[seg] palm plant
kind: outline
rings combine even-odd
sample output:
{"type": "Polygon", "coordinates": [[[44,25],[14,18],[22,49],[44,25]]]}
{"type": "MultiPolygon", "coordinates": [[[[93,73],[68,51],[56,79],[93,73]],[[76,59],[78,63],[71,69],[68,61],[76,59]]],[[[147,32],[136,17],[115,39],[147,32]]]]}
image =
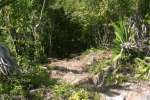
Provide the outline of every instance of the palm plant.
{"type": "Polygon", "coordinates": [[[123,44],[127,42],[129,39],[129,34],[126,27],[125,28],[125,23],[123,21],[119,21],[117,24],[113,24],[113,26],[115,30],[115,36],[116,36],[114,40],[114,44],[113,53],[116,55],[117,54],[119,55],[116,56],[115,56],[114,61],[115,61],[122,56],[123,50],[125,49],[122,48],[123,44]]]}

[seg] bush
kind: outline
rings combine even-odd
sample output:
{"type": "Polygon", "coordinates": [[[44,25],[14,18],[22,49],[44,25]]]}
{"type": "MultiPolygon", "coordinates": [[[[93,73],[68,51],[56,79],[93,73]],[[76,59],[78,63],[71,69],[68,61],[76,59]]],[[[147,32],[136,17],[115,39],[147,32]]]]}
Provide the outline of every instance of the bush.
{"type": "Polygon", "coordinates": [[[111,64],[113,62],[110,60],[104,60],[97,62],[97,64],[90,66],[89,72],[94,74],[98,74],[97,73],[105,71],[111,64]]]}
{"type": "MultiPolygon", "coordinates": [[[[7,79],[3,77],[1,77],[0,83],[1,81],[0,88],[0,93],[3,94],[7,94],[11,96],[11,95],[14,96],[21,95],[25,97],[27,97],[31,95],[30,92],[30,90],[34,90],[35,89],[47,87],[48,88],[54,85],[55,83],[56,85],[56,80],[50,79],[48,73],[44,70],[42,69],[38,66],[34,66],[33,65],[34,69],[27,73],[24,73],[20,76],[12,76],[7,79]]],[[[34,98],[34,95],[33,96],[34,98]]]]}
{"type": "Polygon", "coordinates": [[[88,92],[86,90],[82,89],[81,89],[77,91],[72,94],[69,98],[69,100],[90,100],[89,97],[90,97],[88,92]]]}
{"type": "Polygon", "coordinates": [[[74,91],[74,87],[68,84],[61,84],[59,85],[55,85],[53,89],[55,97],[55,99],[65,99],[69,97],[73,92],[74,91]]]}

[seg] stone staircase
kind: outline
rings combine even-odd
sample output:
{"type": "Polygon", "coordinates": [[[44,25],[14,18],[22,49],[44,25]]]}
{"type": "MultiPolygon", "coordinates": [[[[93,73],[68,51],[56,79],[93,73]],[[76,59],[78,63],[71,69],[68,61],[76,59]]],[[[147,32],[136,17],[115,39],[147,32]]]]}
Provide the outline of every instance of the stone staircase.
{"type": "MultiPolygon", "coordinates": [[[[97,53],[91,53],[85,56],[82,56],[68,60],[59,60],[53,61],[49,64],[44,67],[50,67],[50,69],[54,69],[49,73],[50,78],[60,79],[59,80],[59,82],[67,83],[78,86],[85,86],[88,88],[96,88],[97,79],[97,75],[92,75],[87,72],[89,67],[89,65],[95,64],[95,62],[100,60],[103,59],[110,59],[111,57],[111,53],[107,51],[107,52],[105,51],[97,53]]],[[[98,93],[102,96],[101,97],[99,100],[150,100],[150,83],[148,82],[144,82],[146,83],[141,83],[139,86],[139,83],[129,83],[128,87],[125,87],[128,85],[124,85],[122,86],[127,88],[122,88],[116,89],[118,88],[113,89],[111,88],[106,91],[102,93],[98,93]]]]}
{"type": "Polygon", "coordinates": [[[52,62],[48,65],[46,66],[49,67],[52,69],[53,69],[50,73],[50,77],[53,78],[60,79],[62,83],[63,82],[68,83],[74,85],[86,84],[90,84],[93,85],[95,81],[94,80],[95,76],[92,75],[87,72],[90,65],[92,65],[96,63],[97,61],[105,59],[110,59],[111,57],[111,53],[107,51],[98,51],[93,53],[93,52],[86,55],[82,55],[78,57],[68,60],[57,60],[53,62],[52,62]]]}

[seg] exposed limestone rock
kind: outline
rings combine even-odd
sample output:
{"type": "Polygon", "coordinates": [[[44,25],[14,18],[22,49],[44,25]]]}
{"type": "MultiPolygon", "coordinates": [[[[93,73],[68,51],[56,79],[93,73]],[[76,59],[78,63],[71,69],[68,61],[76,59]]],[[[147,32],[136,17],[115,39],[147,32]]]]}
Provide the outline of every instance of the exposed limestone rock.
{"type": "Polygon", "coordinates": [[[143,82],[139,83],[130,83],[129,86],[123,86],[122,88],[114,89],[110,89],[110,90],[106,92],[101,94],[102,98],[102,100],[150,100],[150,84],[147,83],[149,82],[143,82]]]}
{"type": "MultiPolygon", "coordinates": [[[[89,89],[94,89],[99,90],[100,88],[98,87],[99,83],[103,83],[104,79],[104,73],[100,73],[96,75],[92,75],[85,71],[88,69],[88,65],[94,64],[96,61],[104,59],[109,59],[111,58],[111,54],[108,54],[111,52],[101,52],[103,53],[99,53],[95,54],[91,53],[90,54],[78,57],[78,59],[74,58],[70,60],[57,60],[53,62],[51,62],[49,66],[54,68],[50,73],[50,77],[53,78],[58,79],[60,82],[72,84],[73,85],[82,86],[89,89]]],[[[126,84],[122,86],[124,88],[114,89],[110,89],[106,92],[102,93],[98,93],[102,96],[101,97],[99,100],[150,100],[150,84],[146,82],[147,83],[134,83],[126,84]]],[[[50,95],[46,97],[51,97],[51,94],[52,93],[47,93],[47,95],[50,95]]],[[[109,71],[106,73],[110,73],[109,71]]],[[[107,74],[106,75],[107,77],[107,74]]]]}
{"type": "Polygon", "coordinates": [[[48,65],[46,66],[50,66],[52,68],[59,70],[67,71],[71,71],[76,73],[80,73],[85,72],[87,71],[89,67],[88,66],[96,63],[97,61],[105,59],[110,59],[112,56],[110,51],[96,51],[98,52],[93,52],[86,55],[81,55],[80,57],[71,59],[72,60],[56,60],[53,62],[52,62],[48,65]]]}
{"type": "Polygon", "coordinates": [[[78,85],[90,83],[92,82],[92,76],[90,74],[86,73],[78,74],[70,72],[64,72],[58,71],[54,70],[56,71],[52,71],[50,75],[51,78],[54,78],[59,79],[64,82],[67,83],[74,85],[78,85]]]}
{"type": "Polygon", "coordinates": [[[85,65],[86,64],[84,64],[81,62],[77,60],[73,60],[71,61],[60,61],[51,63],[50,66],[54,68],[55,69],[66,71],[70,71],[74,72],[79,73],[87,71],[87,69],[85,65]]]}
{"type": "Polygon", "coordinates": [[[74,85],[78,85],[86,83],[90,83],[92,79],[92,76],[87,73],[78,74],[68,73],[62,78],[65,80],[65,81],[74,85]]]}
{"type": "Polygon", "coordinates": [[[105,95],[104,97],[103,95],[103,100],[126,100],[124,96],[120,95],[114,96],[109,96],[105,95]]]}

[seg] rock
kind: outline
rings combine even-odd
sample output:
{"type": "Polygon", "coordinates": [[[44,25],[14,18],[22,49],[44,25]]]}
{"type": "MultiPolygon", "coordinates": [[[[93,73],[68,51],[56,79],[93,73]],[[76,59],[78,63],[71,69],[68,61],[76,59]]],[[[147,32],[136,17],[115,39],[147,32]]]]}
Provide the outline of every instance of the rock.
{"type": "Polygon", "coordinates": [[[60,79],[64,78],[62,77],[67,73],[59,71],[58,70],[54,70],[50,72],[50,78],[60,79]]]}
{"type": "Polygon", "coordinates": [[[115,93],[120,95],[114,95],[113,91],[111,94],[110,92],[108,96],[107,93],[105,94],[106,93],[102,94],[102,100],[150,100],[150,93],[149,92],[145,93],[147,92],[139,92],[131,90],[127,91],[129,90],[118,90],[114,91],[117,92],[115,93]]]}
{"type": "Polygon", "coordinates": [[[52,100],[53,96],[53,94],[49,92],[48,91],[45,95],[44,100],[52,100]]]}
{"type": "Polygon", "coordinates": [[[68,83],[74,85],[78,85],[90,83],[92,82],[92,76],[90,74],[86,73],[79,74],[70,72],[66,72],[56,71],[57,70],[53,71],[50,73],[50,77],[52,78],[56,78],[61,80],[66,83],[68,83]]]}
{"type": "Polygon", "coordinates": [[[97,61],[106,59],[110,59],[112,56],[110,51],[103,51],[99,50],[101,51],[95,51],[97,52],[90,53],[87,55],[82,57],[82,55],[80,59],[80,60],[84,62],[86,66],[87,65],[91,65],[96,63],[97,61]]]}
{"type": "Polygon", "coordinates": [[[127,91],[126,100],[150,100],[150,86],[148,82],[138,82],[140,83],[132,84],[129,88],[132,90],[128,92],[127,91]]]}
{"type": "Polygon", "coordinates": [[[130,92],[129,92],[126,98],[126,100],[150,100],[150,94],[144,93],[145,94],[141,93],[140,93],[132,91],[130,92]]]}
{"type": "Polygon", "coordinates": [[[81,55],[81,56],[77,58],[73,58],[69,60],[63,59],[65,60],[56,60],[52,62],[48,65],[46,65],[47,67],[50,66],[50,67],[55,69],[58,70],[67,71],[71,71],[75,73],[78,73],[87,72],[89,67],[87,66],[95,64],[97,61],[105,59],[110,59],[112,56],[110,51],[100,51],[102,50],[94,52],[93,52],[86,55],[81,55]]]}
{"type": "Polygon", "coordinates": [[[71,61],[63,61],[53,62],[48,66],[50,66],[55,69],[60,70],[67,71],[71,71],[76,73],[80,73],[88,71],[87,70],[87,69],[84,63],[81,62],[77,60],[73,60],[71,61]]]}
{"type": "MultiPolygon", "coordinates": [[[[42,98],[43,96],[43,100],[52,100],[52,99],[54,95],[51,89],[45,88],[37,88],[39,89],[34,89],[29,91],[30,95],[33,96],[39,96],[39,94],[42,98]]],[[[21,100],[23,99],[18,99],[21,100]]],[[[16,100],[16,99],[15,98],[15,100],[16,100]]]]}
{"type": "Polygon", "coordinates": [[[144,82],[140,83],[132,83],[130,84],[128,83],[129,86],[125,87],[121,89],[122,88],[116,89],[111,89],[105,93],[102,94],[102,98],[104,98],[101,100],[150,100],[150,86],[147,82],[144,82]]]}
{"type": "MultiPolygon", "coordinates": [[[[105,73],[101,72],[96,75],[91,75],[87,72],[88,66],[93,64],[99,60],[108,59],[112,58],[111,57],[111,53],[110,52],[100,51],[101,52],[92,53],[78,57],[78,59],[72,58],[74,59],[66,60],[55,60],[55,61],[50,63],[48,66],[50,66],[54,68],[50,73],[50,77],[53,78],[59,79],[60,81],[58,82],[68,83],[72,85],[82,86],[89,89],[96,90],[98,89],[96,88],[100,86],[99,85],[103,87],[103,85],[100,84],[104,84],[105,84],[105,76],[106,76],[112,71],[111,67],[107,67],[111,69],[105,72],[107,73],[105,73]]],[[[147,83],[126,83],[121,86],[125,88],[114,89],[110,89],[109,93],[101,93],[102,97],[103,98],[99,100],[150,100],[150,83],[146,82],[147,83]]],[[[52,93],[50,92],[49,91],[46,95],[47,99],[44,100],[47,100],[52,97],[52,93]]],[[[101,89],[101,88],[97,88],[99,89],[101,89]]]]}
{"type": "Polygon", "coordinates": [[[68,73],[64,75],[63,79],[64,81],[73,85],[77,85],[86,84],[90,83],[92,79],[92,76],[87,73],[77,74],[72,73],[68,73]]]}
{"type": "Polygon", "coordinates": [[[106,95],[105,100],[124,100],[126,98],[124,96],[120,95],[116,96],[112,96],[114,97],[107,96],[106,95]]]}

